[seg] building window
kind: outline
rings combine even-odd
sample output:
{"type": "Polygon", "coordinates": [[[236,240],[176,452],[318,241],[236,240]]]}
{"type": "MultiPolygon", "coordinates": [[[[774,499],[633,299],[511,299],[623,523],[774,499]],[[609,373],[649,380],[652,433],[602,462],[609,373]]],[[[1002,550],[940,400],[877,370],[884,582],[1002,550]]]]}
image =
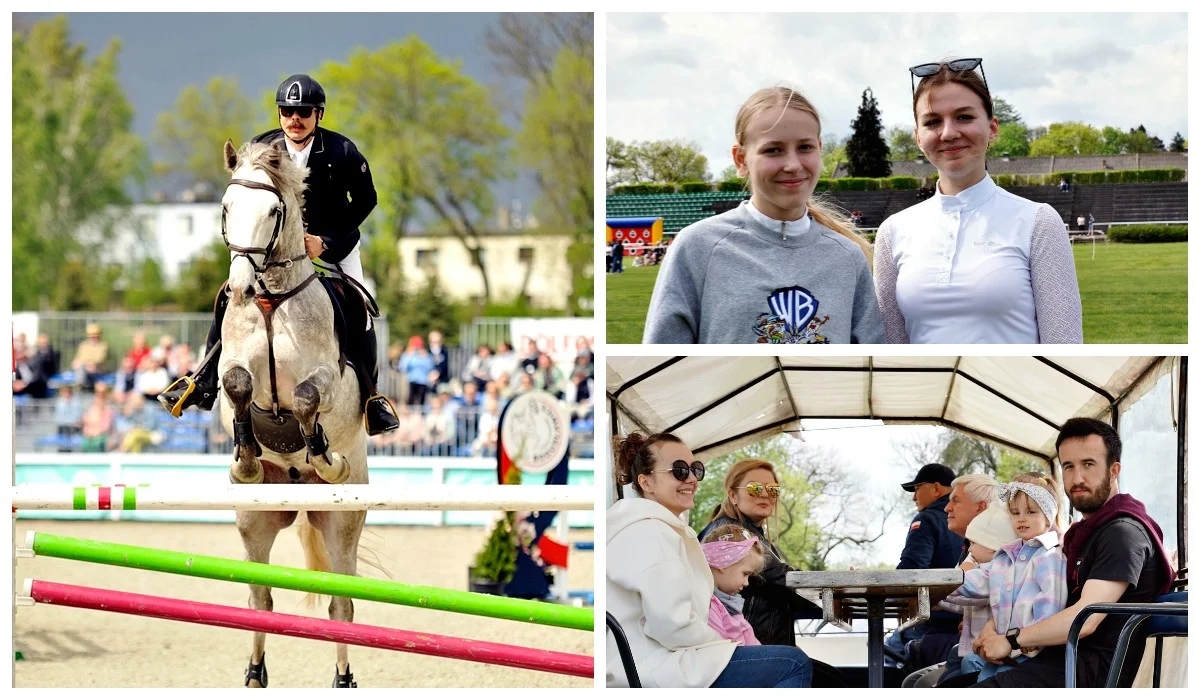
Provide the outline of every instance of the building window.
{"type": "Polygon", "coordinates": [[[438,264],[438,255],[439,251],[436,249],[420,249],[416,251],[416,264],[418,268],[425,269],[431,268],[436,269],[438,264]]]}
{"type": "Polygon", "coordinates": [[[534,247],[521,247],[518,252],[518,259],[520,264],[530,264],[533,262],[534,254],[534,247]]]}

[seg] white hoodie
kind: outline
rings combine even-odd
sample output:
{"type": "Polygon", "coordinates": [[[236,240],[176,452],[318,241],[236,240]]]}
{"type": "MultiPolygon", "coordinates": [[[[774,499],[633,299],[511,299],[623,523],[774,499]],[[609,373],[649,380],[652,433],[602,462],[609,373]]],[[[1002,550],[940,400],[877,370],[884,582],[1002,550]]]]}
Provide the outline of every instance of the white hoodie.
{"type": "MultiPolygon", "coordinates": [[[[709,602],[715,583],[694,530],[656,501],[644,498],[624,498],[607,510],[606,608],[620,622],[629,642],[640,678],[644,687],[709,688],[726,666],[738,644],[722,637],[708,625],[709,602]]],[[[613,637],[607,635],[606,686],[629,687],[613,637]]]]}

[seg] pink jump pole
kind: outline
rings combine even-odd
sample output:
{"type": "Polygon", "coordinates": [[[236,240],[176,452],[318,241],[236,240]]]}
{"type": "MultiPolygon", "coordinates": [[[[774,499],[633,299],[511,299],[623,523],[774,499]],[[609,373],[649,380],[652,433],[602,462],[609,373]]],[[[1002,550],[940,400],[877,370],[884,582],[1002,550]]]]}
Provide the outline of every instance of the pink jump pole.
{"type": "Polygon", "coordinates": [[[593,678],[594,659],[588,656],[351,623],[123,592],[36,580],[26,580],[25,593],[38,603],[97,610],[260,632],[478,662],[588,678],[593,678]]]}

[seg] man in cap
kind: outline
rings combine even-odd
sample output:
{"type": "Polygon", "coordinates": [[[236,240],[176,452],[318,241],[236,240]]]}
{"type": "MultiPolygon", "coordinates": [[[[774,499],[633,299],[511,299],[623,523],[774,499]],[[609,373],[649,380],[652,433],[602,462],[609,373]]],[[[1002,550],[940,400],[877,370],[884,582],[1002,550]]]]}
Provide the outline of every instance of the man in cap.
{"type": "MultiPolygon", "coordinates": [[[[317,126],[325,111],[325,92],[319,83],[306,74],[295,74],[286,79],[278,86],[276,98],[280,128],[255,136],[254,143],[280,142],[297,165],[308,168],[304,201],[305,248],[309,258],[334,266],[365,291],[360,253],[360,226],[375,206],[377,199],[368,163],[351,140],[337,133],[317,126]]],[[[399,421],[389,400],[375,390],[378,379],[377,343],[375,330],[368,317],[366,328],[348,328],[350,346],[344,349],[358,376],[360,384],[367,387],[370,395],[364,408],[368,433],[372,436],[398,428],[399,421]]],[[[193,404],[209,411],[216,401],[219,349],[204,360],[193,374],[179,379],[158,397],[160,402],[175,416],[193,404]]],[[[219,339],[227,297],[218,293],[215,320],[207,340],[210,352],[219,339]]]]}
{"type": "MultiPolygon", "coordinates": [[[[913,480],[901,485],[904,490],[913,494],[913,500],[919,511],[910,523],[898,569],[919,569],[954,568],[958,565],[964,538],[949,529],[946,510],[956,473],[944,465],[932,463],[922,466],[913,480]]],[[[930,636],[930,641],[937,644],[922,644],[919,658],[910,659],[914,668],[919,668],[944,659],[948,648],[956,640],[958,624],[962,617],[948,611],[934,611],[928,621],[889,635],[884,644],[899,656],[905,656],[905,647],[908,642],[930,636]]],[[[901,665],[898,661],[889,658],[884,660],[892,665],[901,665]]]]}

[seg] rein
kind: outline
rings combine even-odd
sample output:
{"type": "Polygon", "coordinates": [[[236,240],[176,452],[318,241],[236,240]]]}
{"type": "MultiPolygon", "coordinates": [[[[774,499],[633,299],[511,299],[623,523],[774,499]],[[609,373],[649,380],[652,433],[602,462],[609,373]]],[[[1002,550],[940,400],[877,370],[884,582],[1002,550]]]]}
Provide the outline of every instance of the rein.
{"type": "Polygon", "coordinates": [[[264,319],[268,344],[268,361],[272,399],[272,414],[276,420],[282,422],[279,411],[275,359],[273,347],[273,314],[287,300],[308,286],[319,275],[315,271],[297,286],[288,291],[276,294],[269,291],[263,277],[270,269],[278,267],[289,268],[296,262],[306,259],[307,254],[276,261],[270,261],[286,218],[286,203],[280,191],[272,185],[243,179],[232,179],[229,184],[272,192],[279,198],[279,206],[275,213],[276,219],[270,241],[266,247],[244,247],[231,244],[228,239],[225,222],[225,209],[222,210],[221,232],[227,248],[235,253],[235,257],[243,257],[247,259],[255,271],[255,277],[260,290],[253,298],[264,319]],[[250,255],[264,255],[261,268],[250,255]]]}

